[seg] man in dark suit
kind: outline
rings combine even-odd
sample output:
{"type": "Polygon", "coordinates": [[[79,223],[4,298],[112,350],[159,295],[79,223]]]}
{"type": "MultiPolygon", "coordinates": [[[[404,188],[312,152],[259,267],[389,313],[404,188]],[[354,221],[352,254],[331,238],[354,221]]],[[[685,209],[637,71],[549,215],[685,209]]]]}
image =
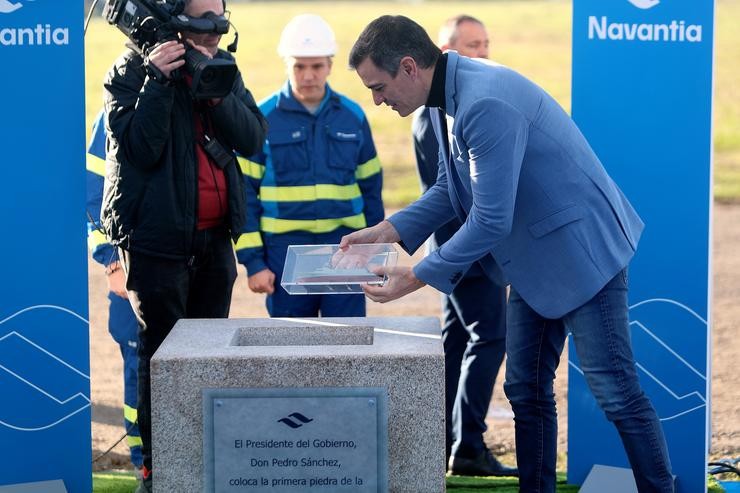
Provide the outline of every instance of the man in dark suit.
{"type": "MultiPolygon", "coordinates": [[[[505,355],[505,317],[506,295],[505,286],[488,278],[477,264],[473,264],[450,295],[443,295],[443,317],[442,338],[445,356],[446,398],[446,454],[450,473],[456,475],[489,476],[507,476],[519,474],[516,469],[502,465],[491,453],[482,439],[487,427],[485,421],[496,377],[505,355]]],[[[447,20],[440,29],[438,43],[442,51],[452,50],[471,58],[488,58],[489,35],[481,20],[465,15],[458,15],[447,20]]],[[[416,161],[423,191],[432,188],[436,181],[438,170],[438,142],[434,134],[428,108],[424,107],[414,113],[412,129],[416,161]]],[[[431,251],[445,243],[463,224],[455,218],[438,229],[430,239],[431,251]]]]}

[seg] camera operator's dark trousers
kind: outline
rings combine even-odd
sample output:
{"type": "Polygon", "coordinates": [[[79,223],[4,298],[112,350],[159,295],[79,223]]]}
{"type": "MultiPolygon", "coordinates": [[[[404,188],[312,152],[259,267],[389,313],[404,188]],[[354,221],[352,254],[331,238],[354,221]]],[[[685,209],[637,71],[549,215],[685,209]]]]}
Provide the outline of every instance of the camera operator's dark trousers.
{"type": "Polygon", "coordinates": [[[148,470],[152,467],[150,359],[180,318],[228,318],[233,286],[236,276],[236,267],[232,244],[227,228],[217,227],[196,232],[191,255],[188,259],[169,259],[124,250],[123,257],[127,273],[127,287],[129,298],[139,323],[138,414],[138,422],[142,440],[142,450],[144,465],[148,470]]]}

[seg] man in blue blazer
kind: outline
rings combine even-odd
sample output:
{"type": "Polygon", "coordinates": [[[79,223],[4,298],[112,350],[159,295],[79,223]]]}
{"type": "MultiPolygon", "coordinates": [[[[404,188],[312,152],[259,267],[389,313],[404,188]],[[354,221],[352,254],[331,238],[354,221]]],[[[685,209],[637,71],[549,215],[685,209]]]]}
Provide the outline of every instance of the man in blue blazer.
{"type": "Polygon", "coordinates": [[[557,432],[553,380],[567,332],[571,332],[586,379],[598,403],[620,434],[640,492],[673,492],[674,488],[665,439],[655,411],[639,385],[629,335],[627,295],[627,266],[634,253],[643,227],[642,221],[606,171],[573,121],[545,91],[516,72],[493,63],[468,59],[451,52],[443,56],[420,25],[403,16],[383,16],[368,24],[350,52],[350,64],[371,91],[376,105],[384,103],[405,117],[422,105],[433,108],[432,120],[440,147],[438,183],[410,206],[377,225],[343,237],[342,248],[354,243],[397,242],[412,253],[432,232],[455,216],[465,223],[451,239],[412,268],[398,267],[377,271],[390,277],[385,286],[367,286],[364,291],[372,300],[384,302],[396,299],[427,284],[449,294],[472,263],[478,263],[491,278],[511,283],[507,321],[507,366],[504,388],[515,414],[517,456],[522,492],[554,492],[557,432]]]}

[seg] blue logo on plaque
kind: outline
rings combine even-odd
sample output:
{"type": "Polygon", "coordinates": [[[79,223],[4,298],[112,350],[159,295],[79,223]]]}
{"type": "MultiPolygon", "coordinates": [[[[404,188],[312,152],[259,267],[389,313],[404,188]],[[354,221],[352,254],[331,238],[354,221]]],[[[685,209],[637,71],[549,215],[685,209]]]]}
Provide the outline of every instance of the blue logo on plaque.
{"type": "Polygon", "coordinates": [[[290,427],[295,429],[300,427],[314,420],[309,418],[308,418],[302,414],[297,412],[295,412],[286,417],[276,421],[281,422],[290,427]],[[301,423],[299,423],[289,418],[293,418],[301,423]]]}

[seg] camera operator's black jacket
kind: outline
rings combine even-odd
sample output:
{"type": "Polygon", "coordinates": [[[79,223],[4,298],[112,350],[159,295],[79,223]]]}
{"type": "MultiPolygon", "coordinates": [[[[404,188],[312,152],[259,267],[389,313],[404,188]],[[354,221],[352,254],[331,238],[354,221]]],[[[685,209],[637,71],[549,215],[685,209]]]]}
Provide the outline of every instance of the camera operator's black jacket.
{"type": "MultiPolygon", "coordinates": [[[[107,75],[104,82],[107,140],[106,177],[101,217],[107,236],[112,243],[125,249],[162,257],[181,258],[191,255],[192,242],[198,219],[198,166],[195,150],[196,141],[194,127],[193,101],[184,79],[170,86],[147,77],[142,56],[130,49],[118,59],[107,75]]],[[[231,91],[219,104],[208,108],[215,136],[224,147],[247,157],[262,149],[266,131],[266,122],[238,73],[231,91]]],[[[224,169],[228,190],[229,211],[226,221],[235,242],[243,228],[245,220],[244,186],[238,162],[234,158],[224,169]]],[[[233,59],[230,54],[220,50],[215,57],[233,59]]]]}

